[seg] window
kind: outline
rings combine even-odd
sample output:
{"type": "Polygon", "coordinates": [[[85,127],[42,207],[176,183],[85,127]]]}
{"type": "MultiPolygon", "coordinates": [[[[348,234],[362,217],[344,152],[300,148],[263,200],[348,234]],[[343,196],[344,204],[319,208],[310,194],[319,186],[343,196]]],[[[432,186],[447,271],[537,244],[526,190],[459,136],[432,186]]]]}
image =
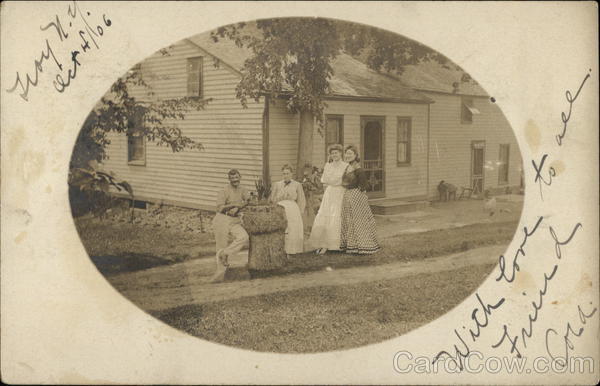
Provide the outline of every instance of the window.
{"type": "Polygon", "coordinates": [[[463,97],[461,100],[461,123],[473,123],[473,115],[477,115],[481,112],[476,108],[474,106],[473,98],[469,98],[463,97]]]}
{"type": "MultiPolygon", "coordinates": [[[[128,159],[128,163],[134,165],[145,165],[145,140],[143,134],[138,132],[138,133],[135,132],[127,135],[127,143],[128,159]]],[[[141,117],[137,116],[130,121],[129,127],[132,128],[141,125],[141,117]]]]}
{"type": "Polygon", "coordinates": [[[411,118],[398,118],[397,123],[397,166],[406,165],[410,165],[411,159],[411,118]]]}
{"type": "Polygon", "coordinates": [[[128,135],[128,162],[132,164],[136,164],[141,165],[145,164],[145,146],[144,137],[140,135],[128,135]]]}
{"type": "Polygon", "coordinates": [[[203,97],[203,57],[196,57],[192,58],[187,58],[187,95],[191,97],[203,97]]]}
{"type": "Polygon", "coordinates": [[[343,144],[343,116],[333,115],[327,115],[326,118],[325,148],[326,158],[328,158],[327,150],[330,145],[335,144],[343,144]]]}
{"type": "Polygon", "coordinates": [[[509,170],[509,166],[510,144],[500,144],[499,151],[498,179],[498,184],[508,184],[509,170]]]}

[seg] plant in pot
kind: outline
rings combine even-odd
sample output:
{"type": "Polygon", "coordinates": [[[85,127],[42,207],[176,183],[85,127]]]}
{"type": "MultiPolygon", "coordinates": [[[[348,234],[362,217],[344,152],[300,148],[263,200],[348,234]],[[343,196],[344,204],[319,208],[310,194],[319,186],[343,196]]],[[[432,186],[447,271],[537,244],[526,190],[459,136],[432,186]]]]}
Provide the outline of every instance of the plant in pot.
{"type": "Polygon", "coordinates": [[[261,178],[259,178],[255,183],[256,192],[257,192],[258,205],[267,205],[269,202],[269,198],[271,194],[271,182],[269,181],[265,181],[261,178]]]}

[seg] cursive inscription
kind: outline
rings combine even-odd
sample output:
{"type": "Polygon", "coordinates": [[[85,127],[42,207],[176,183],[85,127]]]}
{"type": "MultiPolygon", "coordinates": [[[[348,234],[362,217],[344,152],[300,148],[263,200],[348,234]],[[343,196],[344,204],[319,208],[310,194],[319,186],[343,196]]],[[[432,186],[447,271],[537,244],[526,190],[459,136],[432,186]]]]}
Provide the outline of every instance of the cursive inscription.
{"type": "Polygon", "coordinates": [[[558,145],[562,147],[562,141],[566,134],[567,130],[568,123],[571,117],[572,111],[573,106],[578,97],[586,82],[591,76],[591,69],[589,69],[588,72],[581,83],[574,97],[569,89],[565,93],[565,97],[568,103],[568,113],[561,112],[561,118],[563,125],[561,132],[555,137],[558,145]]]}
{"type": "Polygon", "coordinates": [[[577,307],[579,321],[581,325],[576,331],[571,323],[572,322],[567,322],[563,336],[558,338],[558,332],[554,329],[550,328],[546,330],[545,337],[546,352],[557,364],[563,368],[567,366],[570,352],[574,350],[575,348],[572,338],[580,338],[585,329],[582,325],[586,325],[587,320],[595,315],[597,308],[595,307],[587,313],[582,310],[582,308],[579,304],[577,307]],[[564,354],[564,356],[558,356],[554,350],[557,338],[560,345],[561,343],[564,354]]]}
{"type": "Polygon", "coordinates": [[[556,170],[551,165],[546,171],[545,176],[542,175],[544,170],[544,164],[549,154],[544,154],[540,160],[539,164],[534,160],[531,161],[536,174],[535,173],[534,182],[538,184],[540,193],[540,197],[543,202],[543,186],[548,186],[552,185],[552,180],[556,175],[556,170]]]}
{"type": "MultiPolygon", "coordinates": [[[[468,330],[472,341],[475,343],[480,336],[482,329],[487,327],[489,323],[489,318],[492,314],[492,311],[500,307],[504,302],[506,298],[502,297],[494,304],[485,303],[477,292],[476,297],[478,301],[478,306],[473,309],[471,313],[471,318],[476,325],[468,330]],[[479,318],[478,315],[483,315],[483,318],[479,318]]],[[[454,328],[454,333],[458,339],[460,347],[456,344],[453,346],[454,356],[445,350],[440,351],[434,358],[432,362],[434,365],[441,357],[446,357],[455,364],[458,369],[463,370],[464,368],[464,359],[470,355],[471,351],[468,345],[458,331],[454,328]]],[[[465,329],[466,329],[466,326],[461,326],[465,329]]]]}
{"type": "Polygon", "coordinates": [[[77,32],[73,35],[64,28],[59,15],[54,15],[52,21],[40,27],[40,31],[55,31],[61,45],[71,40],[71,36],[76,36],[74,43],[79,45],[75,48],[69,50],[69,58],[65,69],[61,59],[56,55],[50,40],[46,38],[41,54],[33,62],[33,70],[25,73],[17,71],[13,85],[4,91],[9,93],[18,92],[20,97],[25,101],[29,101],[29,95],[32,87],[38,86],[40,79],[40,74],[50,70],[50,66],[58,70],[52,82],[56,91],[62,93],[71,85],[71,81],[77,77],[77,69],[83,65],[79,57],[91,49],[91,42],[96,49],[100,48],[98,41],[104,34],[106,29],[112,25],[112,21],[104,14],[101,22],[97,23],[90,22],[91,12],[81,10],[77,1],[73,1],[69,5],[66,13],[69,28],[74,28],[77,32]],[[78,23],[79,27],[73,27],[78,23]]]}
{"type": "Polygon", "coordinates": [[[540,216],[530,231],[527,226],[523,227],[523,232],[524,236],[519,247],[514,254],[512,258],[509,262],[509,265],[507,266],[506,260],[504,255],[500,255],[498,263],[500,271],[499,275],[496,279],[496,281],[504,280],[509,283],[511,283],[515,280],[516,273],[521,268],[518,264],[518,259],[522,256],[526,256],[525,247],[529,238],[535,234],[543,220],[543,216],[540,216]]]}
{"type": "MultiPolygon", "coordinates": [[[[510,285],[514,282],[521,269],[520,262],[526,256],[528,241],[535,237],[545,245],[552,247],[554,251],[552,264],[548,267],[539,266],[543,276],[543,284],[536,290],[530,303],[528,315],[524,324],[520,325],[511,317],[511,323],[496,323],[499,329],[498,339],[491,345],[491,349],[506,349],[512,354],[520,358],[534,337],[537,323],[543,314],[545,299],[560,272],[560,267],[565,255],[564,248],[574,240],[576,235],[583,227],[581,223],[577,222],[565,231],[557,231],[557,226],[549,224],[545,216],[539,216],[533,225],[523,227],[521,241],[515,252],[508,257],[501,255],[498,261],[498,274],[495,280],[499,284],[504,283],[510,285]]],[[[496,332],[491,319],[501,311],[501,307],[508,303],[505,297],[499,296],[496,301],[489,303],[483,301],[479,293],[475,293],[478,304],[470,313],[473,324],[468,330],[466,326],[461,327],[466,331],[461,334],[460,329],[453,329],[453,335],[456,339],[452,349],[439,351],[434,357],[433,363],[444,357],[453,362],[458,370],[464,370],[465,360],[472,352],[469,345],[476,342],[485,329],[496,332]]],[[[545,335],[547,353],[555,360],[558,345],[563,344],[564,362],[574,348],[573,339],[582,335],[584,327],[575,328],[572,323],[568,323],[562,336],[554,329],[547,329],[545,335]]],[[[539,185],[541,199],[543,202],[543,188],[550,188],[553,183],[553,178],[557,176],[556,170],[551,166],[546,166],[551,154],[545,152],[539,160],[530,160],[535,172],[534,183],[539,185]]],[[[568,89],[565,96],[569,105],[568,111],[561,113],[563,129],[556,137],[558,145],[562,145],[567,132],[568,123],[572,116],[574,104],[590,76],[591,69],[581,83],[574,96],[568,89]]],[[[579,319],[582,325],[597,312],[597,308],[587,311],[578,306],[579,319]]],[[[524,290],[522,296],[529,296],[524,290]]]]}
{"type": "MultiPolygon", "coordinates": [[[[544,165],[549,155],[547,153],[542,155],[541,159],[537,162],[534,160],[530,161],[535,172],[534,183],[538,183],[541,201],[543,201],[543,187],[552,185],[553,179],[557,174],[555,169],[551,166],[546,169],[545,170],[544,165]]],[[[564,137],[566,136],[568,124],[571,118],[573,110],[573,105],[578,98],[586,82],[591,76],[591,69],[590,69],[580,84],[576,94],[573,96],[570,90],[565,91],[565,97],[569,105],[567,113],[561,112],[562,129],[560,133],[555,136],[558,145],[562,146],[564,137]]]]}
{"type": "MultiPolygon", "coordinates": [[[[537,301],[531,301],[532,309],[528,316],[528,326],[520,328],[520,334],[511,334],[508,327],[505,323],[502,328],[503,332],[498,342],[492,345],[492,348],[497,348],[506,343],[510,344],[510,352],[520,358],[522,354],[519,348],[521,344],[525,349],[527,346],[527,339],[532,337],[534,324],[538,319],[539,313],[544,304],[543,301],[548,289],[549,282],[553,280],[559,268],[559,262],[557,261],[552,267],[550,272],[544,272],[544,284],[538,291],[537,301]],[[521,339],[519,344],[519,338],[521,339]]],[[[549,232],[554,242],[555,257],[558,261],[562,258],[561,246],[564,246],[571,242],[577,231],[581,228],[581,224],[577,223],[572,230],[569,236],[563,240],[559,240],[553,227],[549,227],[549,232]]],[[[524,297],[528,294],[523,293],[524,297]]]]}
{"type": "MultiPolygon", "coordinates": [[[[503,280],[509,283],[513,282],[516,274],[519,270],[518,262],[519,258],[526,255],[526,246],[528,241],[536,234],[544,218],[541,215],[532,227],[525,226],[522,230],[523,236],[518,248],[511,259],[507,261],[504,255],[499,256],[499,266],[500,272],[495,281],[503,280]]],[[[475,343],[480,336],[483,330],[488,327],[492,311],[496,310],[502,306],[505,302],[505,298],[501,297],[492,305],[489,303],[484,303],[478,292],[477,294],[478,306],[471,311],[471,319],[476,325],[468,330],[472,343],[475,343]],[[482,314],[483,318],[477,316],[482,314]]],[[[454,335],[458,338],[458,342],[453,346],[453,350],[442,350],[435,355],[432,363],[434,363],[443,357],[454,363],[458,369],[464,370],[464,361],[471,353],[470,347],[458,331],[454,328],[454,335]]],[[[467,329],[463,325],[462,329],[467,329]]]]}

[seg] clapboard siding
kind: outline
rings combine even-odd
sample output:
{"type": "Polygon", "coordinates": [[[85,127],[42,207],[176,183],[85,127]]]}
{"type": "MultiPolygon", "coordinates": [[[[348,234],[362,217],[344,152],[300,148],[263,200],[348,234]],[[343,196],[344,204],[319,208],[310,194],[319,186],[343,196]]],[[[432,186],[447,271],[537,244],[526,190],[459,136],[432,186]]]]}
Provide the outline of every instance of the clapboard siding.
{"type": "MultiPolygon", "coordinates": [[[[362,116],[380,116],[385,118],[384,139],[385,198],[397,198],[421,196],[426,195],[427,189],[427,108],[427,104],[416,104],[377,102],[343,101],[327,101],[326,114],[344,115],[344,146],[352,144],[356,145],[360,148],[360,125],[362,116]],[[412,122],[411,139],[412,146],[411,157],[411,164],[406,166],[397,166],[397,155],[396,143],[397,139],[397,117],[410,117],[412,122]]],[[[323,151],[319,152],[324,154],[324,137],[319,137],[323,151]]]]}
{"type": "Polygon", "coordinates": [[[469,187],[471,183],[471,147],[472,141],[485,141],[484,183],[486,190],[506,186],[519,186],[522,166],[520,152],[516,139],[510,126],[499,108],[488,99],[483,97],[474,99],[474,105],[481,113],[473,116],[473,122],[469,124],[463,124],[460,117],[461,107],[461,96],[432,93],[426,94],[436,102],[431,105],[430,160],[430,181],[429,196],[437,195],[437,184],[442,180],[461,186],[469,187]],[[498,185],[498,165],[500,144],[510,144],[509,173],[509,185],[498,185]]]}
{"type": "MultiPolygon", "coordinates": [[[[107,148],[109,159],[104,162],[104,167],[131,183],[136,194],[147,199],[172,201],[191,206],[213,207],[216,193],[227,183],[226,172],[234,167],[242,173],[242,184],[253,191],[255,179],[262,177],[263,161],[263,140],[262,133],[264,101],[249,101],[247,108],[243,108],[234,94],[241,75],[224,65],[214,66],[215,59],[191,42],[183,40],[170,47],[168,55],[158,53],[142,61],[141,72],[154,94],[150,96],[144,88],[135,88],[130,92],[141,100],[148,101],[184,97],[187,92],[186,58],[203,56],[203,89],[207,104],[201,111],[188,111],[182,121],[165,120],[165,125],[177,125],[188,136],[204,146],[203,150],[188,150],[175,154],[168,147],[147,143],[145,166],[131,165],[127,163],[127,141],[124,135],[110,134],[111,143],[107,148]]],[[[460,124],[461,96],[438,93],[425,93],[436,103],[429,104],[327,100],[326,114],[342,115],[344,123],[343,145],[361,145],[361,116],[379,116],[385,118],[384,147],[385,198],[410,198],[437,195],[437,184],[442,179],[460,186],[469,186],[471,177],[471,142],[479,140],[485,141],[485,188],[498,188],[498,165],[500,144],[510,144],[509,186],[519,186],[522,167],[519,148],[510,126],[498,108],[486,98],[475,98],[475,106],[482,113],[474,116],[472,124],[460,124]],[[397,117],[411,118],[411,165],[397,166],[397,117]]],[[[299,117],[286,109],[285,101],[279,100],[269,105],[269,160],[269,168],[273,181],[280,178],[282,166],[287,163],[295,165],[298,151],[299,117]]],[[[326,161],[324,134],[315,123],[312,164],[322,167],[326,161]]]]}
{"type": "MultiPolygon", "coordinates": [[[[427,134],[427,104],[413,104],[328,100],[325,113],[344,116],[344,145],[354,144],[360,146],[360,124],[361,116],[384,116],[386,121],[384,144],[385,144],[385,180],[386,197],[391,198],[422,196],[426,195],[427,177],[427,148],[426,144],[427,134]],[[397,166],[396,159],[396,127],[397,117],[412,117],[412,164],[408,166],[397,166]]],[[[289,113],[281,102],[269,107],[269,145],[271,172],[274,176],[279,177],[281,166],[287,163],[295,165],[297,156],[298,138],[298,115],[289,113]]],[[[325,142],[324,133],[320,133],[316,123],[313,135],[313,164],[322,167],[325,162],[325,142]]]]}
{"type": "Polygon", "coordinates": [[[254,190],[254,181],[262,175],[262,129],[264,102],[249,101],[247,108],[243,108],[235,95],[235,88],[239,81],[239,75],[224,66],[215,67],[213,58],[185,40],[172,46],[167,56],[157,53],[143,61],[141,69],[144,78],[154,95],[149,97],[143,88],[132,89],[131,93],[141,100],[180,98],[187,95],[186,58],[203,56],[203,78],[204,97],[211,100],[201,111],[192,110],[186,113],[183,121],[164,120],[166,125],[177,125],[185,135],[202,144],[204,150],[187,150],[174,154],[169,147],[158,146],[150,142],[146,143],[146,165],[129,165],[127,161],[127,141],[124,135],[110,134],[111,143],[106,150],[110,158],[104,162],[105,169],[113,171],[121,178],[130,182],[136,194],[150,200],[172,200],[189,206],[214,207],[216,193],[227,183],[227,171],[232,168],[239,169],[243,177],[242,184],[249,189],[254,190]]]}

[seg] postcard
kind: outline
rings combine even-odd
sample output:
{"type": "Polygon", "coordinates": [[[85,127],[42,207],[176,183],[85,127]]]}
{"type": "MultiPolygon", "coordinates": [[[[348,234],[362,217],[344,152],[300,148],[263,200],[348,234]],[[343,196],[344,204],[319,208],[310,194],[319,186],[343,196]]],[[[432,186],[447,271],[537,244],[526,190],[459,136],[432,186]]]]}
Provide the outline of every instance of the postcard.
{"type": "Polygon", "coordinates": [[[1,100],[2,153],[1,377],[6,384],[594,384],[599,379],[598,104],[598,7],[593,2],[31,2],[2,3],[1,100]]]}

